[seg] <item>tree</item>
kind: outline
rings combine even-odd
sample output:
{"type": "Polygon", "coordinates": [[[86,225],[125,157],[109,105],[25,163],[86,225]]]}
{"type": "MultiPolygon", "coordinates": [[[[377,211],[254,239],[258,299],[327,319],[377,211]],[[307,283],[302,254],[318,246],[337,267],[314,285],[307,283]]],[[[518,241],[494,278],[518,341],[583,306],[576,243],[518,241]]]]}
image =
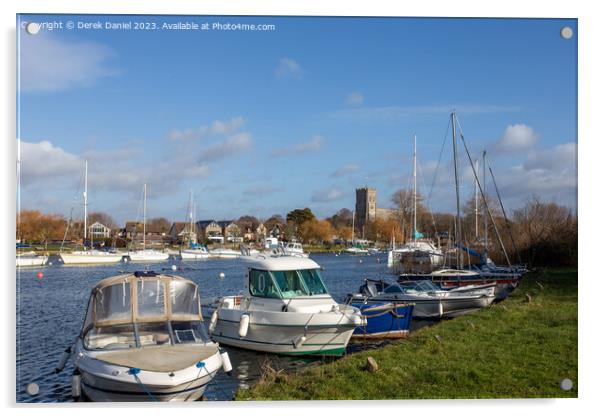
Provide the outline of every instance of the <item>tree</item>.
{"type": "Polygon", "coordinates": [[[319,221],[314,218],[304,222],[299,229],[299,234],[303,242],[310,243],[320,243],[331,240],[335,232],[330,222],[326,220],[319,221]]]}
{"type": "Polygon", "coordinates": [[[283,228],[285,221],[282,215],[276,214],[275,214],[265,221],[264,224],[265,225],[268,232],[274,228],[277,225],[283,228]]]}
{"type": "Polygon", "coordinates": [[[342,208],[335,214],[331,217],[326,219],[331,223],[333,227],[338,228],[344,226],[351,226],[352,224],[353,212],[346,208],[342,208]]]}
{"type": "MultiPolygon", "coordinates": [[[[409,231],[406,237],[412,237],[414,201],[413,191],[401,189],[395,192],[391,197],[391,201],[399,210],[400,221],[402,224],[402,228],[409,231]]],[[[417,227],[418,231],[424,230],[431,222],[431,216],[422,202],[423,198],[419,193],[417,193],[416,200],[416,207],[417,227]]]]}
{"type": "Polygon", "coordinates": [[[98,222],[113,230],[119,227],[118,226],[113,218],[109,214],[102,212],[93,212],[88,215],[88,225],[98,222]]]}
{"type": "Polygon", "coordinates": [[[162,233],[168,233],[171,227],[170,221],[163,217],[158,217],[160,218],[155,218],[148,220],[147,229],[148,230],[153,230],[153,232],[162,233]]]}
{"type": "Polygon", "coordinates": [[[351,240],[352,236],[352,230],[351,226],[340,225],[340,226],[335,229],[335,231],[339,239],[341,239],[347,241],[351,240]]]}
{"type": "Polygon", "coordinates": [[[44,214],[37,210],[23,210],[17,218],[17,224],[16,237],[22,241],[46,243],[49,239],[62,239],[64,235],[67,224],[65,218],[59,215],[51,214],[44,214]]]}
{"type": "Polygon", "coordinates": [[[305,222],[316,218],[310,208],[307,207],[303,209],[296,209],[288,213],[286,217],[287,222],[292,222],[298,227],[305,222]]]}
{"type": "Polygon", "coordinates": [[[400,242],[403,241],[403,233],[397,221],[393,219],[384,220],[377,218],[374,222],[369,225],[368,230],[367,236],[370,240],[378,242],[390,242],[394,236],[396,242],[400,242]]]}
{"type": "Polygon", "coordinates": [[[256,217],[248,215],[244,215],[246,216],[242,216],[238,219],[237,224],[243,231],[243,232],[247,232],[247,230],[254,232],[260,222],[256,217]]]}

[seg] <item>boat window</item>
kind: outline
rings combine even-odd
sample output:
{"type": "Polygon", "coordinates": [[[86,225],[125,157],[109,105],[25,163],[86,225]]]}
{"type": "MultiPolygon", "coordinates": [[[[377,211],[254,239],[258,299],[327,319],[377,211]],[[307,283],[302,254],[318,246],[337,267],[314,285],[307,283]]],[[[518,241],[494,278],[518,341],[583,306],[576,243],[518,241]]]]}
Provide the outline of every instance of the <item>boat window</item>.
{"type": "Polygon", "coordinates": [[[132,324],[126,324],[122,325],[115,325],[107,327],[95,327],[86,333],[84,340],[84,346],[88,349],[103,349],[110,350],[135,348],[136,344],[134,328],[132,324]]]}
{"type": "Polygon", "coordinates": [[[252,296],[272,298],[280,298],[278,290],[274,284],[270,275],[267,271],[257,270],[251,269],[249,273],[249,289],[252,296]]]}
{"type": "Polygon", "coordinates": [[[177,321],[171,323],[174,336],[174,344],[193,343],[203,343],[209,341],[209,337],[203,324],[201,321],[185,321],[177,322],[177,321]]]}
{"type": "Polygon", "coordinates": [[[140,347],[158,345],[171,345],[170,335],[167,322],[160,322],[158,323],[141,323],[137,324],[138,334],[138,339],[140,347]]]}
{"type": "Polygon", "coordinates": [[[98,290],[95,294],[95,321],[131,320],[131,307],[130,284],[126,282],[109,286],[108,286],[98,290]]]}
{"type": "Polygon", "coordinates": [[[170,292],[171,310],[173,315],[199,315],[199,302],[197,286],[187,282],[176,280],[172,280],[170,283],[170,292]]]}
{"type": "Polygon", "coordinates": [[[289,270],[285,271],[274,271],[270,272],[279,288],[283,299],[288,299],[309,294],[296,270],[289,270]]]}
{"type": "Polygon", "coordinates": [[[306,269],[304,270],[300,270],[298,271],[302,278],[308,290],[310,295],[326,294],[328,293],[327,289],[324,284],[318,269],[306,269]]]}
{"type": "Polygon", "coordinates": [[[396,285],[393,284],[384,289],[384,293],[403,293],[403,289],[400,286],[396,285]]]}
{"type": "Polygon", "coordinates": [[[156,316],[165,316],[165,296],[164,285],[160,280],[152,281],[137,281],[137,288],[138,316],[144,318],[156,316]]]}

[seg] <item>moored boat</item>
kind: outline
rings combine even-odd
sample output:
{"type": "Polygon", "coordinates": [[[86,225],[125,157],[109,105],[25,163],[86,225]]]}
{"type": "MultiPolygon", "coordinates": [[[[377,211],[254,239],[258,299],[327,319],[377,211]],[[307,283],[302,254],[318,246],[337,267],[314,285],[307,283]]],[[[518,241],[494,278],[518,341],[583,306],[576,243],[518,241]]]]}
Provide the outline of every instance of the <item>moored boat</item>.
{"type": "Polygon", "coordinates": [[[16,254],[16,267],[36,267],[42,266],[46,264],[48,260],[47,256],[40,255],[32,251],[30,252],[20,253],[16,254]]]}
{"type": "Polygon", "coordinates": [[[211,258],[226,259],[235,259],[240,257],[242,252],[231,249],[225,248],[217,248],[215,249],[209,250],[209,255],[211,258]]]}
{"type": "Polygon", "coordinates": [[[337,304],[330,295],[320,276],[320,266],[311,259],[287,256],[242,256],[248,267],[247,280],[244,294],[240,296],[226,296],[220,299],[212,316],[209,328],[213,339],[223,344],[253,350],[280,354],[299,355],[342,355],[355,328],[362,323],[360,311],[355,307],[337,304]]]}
{"type": "Polygon", "coordinates": [[[351,300],[351,305],[359,309],[365,321],[365,325],[360,325],[354,331],[353,338],[386,338],[390,339],[405,338],[409,336],[412,315],[414,304],[405,302],[373,301],[368,298],[363,300],[351,300]]]}
{"type": "Polygon", "coordinates": [[[391,282],[383,280],[366,279],[359,292],[351,297],[352,302],[364,301],[383,302],[405,302],[414,304],[413,316],[417,318],[434,318],[453,317],[474,310],[489,306],[495,298],[495,285],[486,285],[472,286],[461,291],[443,290],[428,280],[397,282],[391,282]]]}
{"type": "Polygon", "coordinates": [[[73,384],[93,401],[186,401],[199,399],[220,368],[230,372],[231,367],[226,353],[210,340],[203,325],[197,284],[181,277],[157,274],[153,272],[137,272],[107,278],[98,283],[92,291],[88,305],[86,317],[80,334],[71,350],[76,369],[73,384]]]}

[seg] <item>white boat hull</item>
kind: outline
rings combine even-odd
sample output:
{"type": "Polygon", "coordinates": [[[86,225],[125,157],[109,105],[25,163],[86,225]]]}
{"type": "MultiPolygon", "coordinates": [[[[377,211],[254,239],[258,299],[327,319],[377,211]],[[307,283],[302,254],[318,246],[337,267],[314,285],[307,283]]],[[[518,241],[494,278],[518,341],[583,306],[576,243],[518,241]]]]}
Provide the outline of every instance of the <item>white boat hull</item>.
{"type": "Polygon", "coordinates": [[[298,313],[261,311],[247,312],[250,318],[247,335],[243,337],[239,336],[240,320],[245,311],[239,310],[219,309],[217,323],[212,335],[213,339],[223,344],[263,352],[292,355],[343,355],[355,328],[360,322],[354,322],[360,317],[354,317],[340,313],[298,313]],[[306,340],[299,344],[299,339],[304,336],[306,340]]]}
{"type": "Polygon", "coordinates": [[[30,257],[20,256],[16,256],[16,267],[37,267],[45,265],[48,260],[48,256],[40,256],[30,257]]]}
{"type": "Polygon", "coordinates": [[[211,258],[226,259],[235,259],[240,257],[241,253],[233,250],[231,251],[223,251],[219,250],[221,251],[210,251],[209,253],[211,258]]]}
{"type": "Polygon", "coordinates": [[[164,252],[155,251],[147,250],[138,251],[130,252],[126,255],[129,257],[129,261],[136,262],[154,262],[165,261],[169,259],[169,254],[164,252]]]}
{"type": "Polygon", "coordinates": [[[92,401],[119,402],[164,401],[194,401],[200,399],[208,385],[222,366],[222,362],[219,351],[204,361],[204,367],[199,368],[195,365],[177,371],[165,372],[159,372],[140,370],[136,377],[131,373],[130,368],[107,363],[95,357],[101,358],[101,354],[87,351],[82,348],[81,344],[75,351],[75,364],[81,375],[81,388],[86,397],[92,401]]]}
{"type": "Polygon", "coordinates": [[[65,264],[107,264],[120,262],[122,260],[123,254],[108,253],[102,252],[96,252],[92,253],[88,252],[78,252],[74,253],[63,253],[59,254],[61,261],[65,264]]]}
{"type": "Polygon", "coordinates": [[[210,255],[207,251],[195,250],[183,250],[180,252],[180,256],[182,260],[202,260],[207,259],[211,256],[210,255]]]}

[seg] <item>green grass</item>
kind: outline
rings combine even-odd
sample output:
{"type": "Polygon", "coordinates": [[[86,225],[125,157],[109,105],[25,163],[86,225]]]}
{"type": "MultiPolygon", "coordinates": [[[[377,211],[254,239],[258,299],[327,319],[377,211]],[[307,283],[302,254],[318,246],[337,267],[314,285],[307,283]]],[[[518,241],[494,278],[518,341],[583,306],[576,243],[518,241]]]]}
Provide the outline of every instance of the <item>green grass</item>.
{"type": "Polygon", "coordinates": [[[353,354],[333,362],[302,370],[295,374],[272,374],[248,389],[240,389],[235,400],[427,399],[577,397],[577,270],[549,270],[542,272],[527,274],[520,286],[508,299],[487,309],[417,330],[406,340],[394,342],[380,349],[353,354]],[[368,373],[364,368],[368,356],[374,357],[380,367],[376,373],[368,373]],[[560,381],[566,378],[573,380],[573,389],[569,391],[560,390],[560,381]],[[527,293],[533,298],[531,303],[524,302],[527,293]]]}

